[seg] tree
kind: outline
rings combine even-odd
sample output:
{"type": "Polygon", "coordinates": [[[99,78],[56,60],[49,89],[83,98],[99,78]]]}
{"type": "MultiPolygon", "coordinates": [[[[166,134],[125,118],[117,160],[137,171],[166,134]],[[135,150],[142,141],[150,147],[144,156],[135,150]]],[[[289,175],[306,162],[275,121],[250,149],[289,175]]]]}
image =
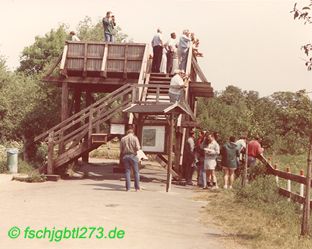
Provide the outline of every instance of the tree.
{"type": "MultiPolygon", "coordinates": [[[[93,24],[92,20],[90,17],[86,16],[82,21],[80,21],[77,28],[78,32],[77,33],[81,40],[88,41],[103,41],[104,39],[104,34],[103,29],[102,20],[98,20],[97,24],[93,24]]],[[[115,29],[115,38],[116,42],[124,42],[127,38],[129,36],[122,32],[122,30],[118,25],[115,29]]]]}
{"type": "MultiPolygon", "coordinates": [[[[307,6],[302,7],[301,9],[297,7],[297,3],[294,4],[294,9],[290,12],[293,13],[294,19],[303,20],[304,24],[312,24],[312,20],[311,13],[310,14],[312,4],[312,0],[310,0],[310,4],[307,6]]],[[[310,57],[312,49],[312,44],[310,43],[308,43],[302,46],[302,48],[307,58],[305,64],[307,68],[309,71],[312,70],[312,57],[310,57]]]]}
{"type": "Polygon", "coordinates": [[[59,26],[55,31],[53,29],[42,37],[39,36],[35,37],[35,42],[31,45],[25,48],[24,47],[20,61],[20,66],[17,71],[22,72],[27,75],[37,74],[42,72],[44,70],[45,66],[49,64],[52,60],[60,56],[62,52],[65,42],[68,37],[68,33],[65,24],[59,26]]]}

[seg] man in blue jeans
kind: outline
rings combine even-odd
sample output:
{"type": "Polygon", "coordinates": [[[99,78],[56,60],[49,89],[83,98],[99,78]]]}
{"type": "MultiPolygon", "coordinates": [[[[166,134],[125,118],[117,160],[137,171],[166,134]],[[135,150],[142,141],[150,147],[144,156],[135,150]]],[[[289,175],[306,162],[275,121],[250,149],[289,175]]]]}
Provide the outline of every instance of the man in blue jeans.
{"type": "Polygon", "coordinates": [[[103,26],[104,30],[104,41],[109,42],[114,42],[114,29],[116,25],[115,18],[111,11],[109,11],[106,13],[106,17],[103,18],[102,21],[103,26]]]}
{"type": "Polygon", "coordinates": [[[137,151],[140,150],[140,144],[138,138],[134,135],[134,131],[132,127],[129,127],[127,131],[127,135],[122,138],[120,144],[120,151],[123,164],[125,169],[126,185],[126,191],[129,191],[131,186],[131,180],[130,176],[131,172],[131,167],[133,168],[135,180],[134,185],[136,191],[140,190],[139,180],[140,182],[139,168],[138,164],[137,151]]]}

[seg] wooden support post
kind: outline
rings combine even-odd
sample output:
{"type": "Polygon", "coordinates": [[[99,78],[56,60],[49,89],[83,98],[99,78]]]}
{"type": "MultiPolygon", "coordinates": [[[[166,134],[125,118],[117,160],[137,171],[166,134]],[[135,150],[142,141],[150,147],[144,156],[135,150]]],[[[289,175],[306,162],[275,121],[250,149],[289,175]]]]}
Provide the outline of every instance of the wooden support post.
{"type": "Polygon", "coordinates": [[[89,118],[88,122],[89,120],[88,129],[88,140],[87,138],[88,143],[88,147],[91,147],[91,143],[92,141],[91,142],[92,131],[93,133],[92,129],[93,131],[92,126],[93,115],[94,111],[92,107],[89,114],[89,118]]]}
{"type": "Polygon", "coordinates": [[[247,177],[248,161],[248,141],[246,137],[246,143],[245,158],[245,162],[243,166],[242,182],[242,186],[245,187],[248,181],[247,177]]]}
{"type": "Polygon", "coordinates": [[[172,152],[173,142],[174,124],[174,119],[173,114],[170,114],[170,123],[169,138],[169,142],[168,161],[167,174],[166,191],[167,192],[169,192],[171,190],[172,172],[171,174],[172,166],[172,152]]]}
{"type": "MultiPolygon", "coordinates": [[[[289,179],[287,179],[287,191],[291,192],[291,180],[289,179]]],[[[290,168],[288,167],[287,166],[286,171],[289,175],[290,173],[290,168]]],[[[291,198],[288,198],[289,203],[291,200],[291,198]]]]}
{"type": "MultiPolygon", "coordinates": [[[[62,88],[61,105],[61,121],[63,121],[67,119],[68,117],[68,105],[69,93],[68,84],[69,83],[65,82],[62,84],[62,88]]],[[[63,142],[62,141],[59,145],[59,155],[63,153],[65,150],[65,146],[63,142]]],[[[61,134],[61,138],[63,135],[64,134],[61,134]]]]}
{"type": "Polygon", "coordinates": [[[127,79],[127,74],[128,64],[127,66],[128,58],[128,44],[125,45],[124,56],[124,67],[123,78],[126,79],[127,79]]]}
{"type": "MultiPolygon", "coordinates": [[[[93,97],[91,92],[89,91],[87,91],[86,94],[86,107],[90,106],[91,105],[93,101],[93,97]]],[[[83,154],[82,157],[82,161],[86,163],[90,162],[89,161],[89,152],[87,152],[83,154]]],[[[87,144],[89,143],[88,140],[89,139],[88,134],[85,136],[85,140],[87,144]]],[[[89,118],[88,121],[89,123],[89,118]]]]}
{"type": "Polygon", "coordinates": [[[87,58],[88,60],[87,55],[88,43],[85,43],[84,50],[84,57],[83,72],[83,77],[86,77],[87,75],[87,58]]]}
{"type": "Polygon", "coordinates": [[[302,236],[305,236],[309,234],[310,210],[310,198],[311,178],[311,161],[312,141],[312,135],[310,135],[310,141],[308,151],[307,168],[306,179],[305,198],[303,214],[302,218],[301,233],[302,236]]]}
{"type": "Polygon", "coordinates": [[[53,163],[53,158],[54,142],[54,132],[52,132],[49,134],[48,141],[48,161],[47,170],[47,174],[53,174],[54,170],[53,163]]]}
{"type": "MultiPolygon", "coordinates": [[[[277,174],[275,177],[275,180],[278,187],[279,185],[279,178],[277,174]]],[[[277,170],[277,164],[275,164],[274,167],[275,170],[277,170]]]]}
{"type": "MultiPolygon", "coordinates": [[[[302,182],[300,185],[300,196],[303,197],[304,197],[304,185],[302,182]]],[[[304,172],[302,168],[300,171],[300,176],[304,177],[304,172]]],[[[301,210],[303,210],[303,204],[301,204],[300,207],[301,210]]]]}
{"type": "Polygon", "coordinates": [[[74,93],[74,113],[78,113],[81,109],[81,90],[75,90],[74,93]]]}
{"type": "Polygon", "coordinates": [[[179,162],[180,162],[181,145],[182,139],[182,134],[179,127],[176,127],[175,138],[176,139],[175,142],[175,171],[177,171],[181,177],[182,170],[181,170],[179,162]]]}

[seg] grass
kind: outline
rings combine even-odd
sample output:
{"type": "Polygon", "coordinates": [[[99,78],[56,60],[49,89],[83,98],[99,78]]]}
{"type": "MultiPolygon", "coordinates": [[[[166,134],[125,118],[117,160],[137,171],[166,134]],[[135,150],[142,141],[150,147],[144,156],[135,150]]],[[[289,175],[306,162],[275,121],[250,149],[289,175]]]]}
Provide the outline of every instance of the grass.
{"type": "MultiPolygon", "coordinates": [[[[225,239],[228,243],[228,248],[233,248],[231,242],[233,240],[237,242],[245,248],[252,248],[271,249],[276,248],[299,249],[308,249],[312,248],[312,237],[300,238],[300,233],[302,213],[300,209],[300,205],[292,202],[288,202],[286,198],[278,195],[277,188],[274,176],[263,176],[260,172],[258,177],[244,188],[241,188],[241,179],[236,179],[233,191],[223,190],[201,194],[198,198],[209,202],[203,213],[203,217],[207,219],[214,216],[214,222],[222,227],[226,234],[225,239]]],[[[277,161],[282,165],[291,165],[292,169],[299,171],[306,159],[306,155],[294,156],[282,155],[284,156],[277,156],[273,159],[277,161]]],[[[221,178],[224,175],[218,171],[219,184],[221,187],[223,182],[221,178]]],[[[286,182],[280,181],[281,187],[286,187],[286,182]]],[[[296,189],[299,186],[293,185],[292,189],[296,189]]]]}
{"type": "MultiPolygon", "coordinates": [[[[300,238],[300,231],[302,212],[299,205],[292,202],[288,202],[286,198],[278,195],[275,177],[260,175],[253,181],[244,188],[240,188],[241,178],[235,180],[234,190],[223,190],[201,194],[197,198],[210,202],[203,211],[203,219],[211,219],[212,213],[216,224],[222,227],[226,234],[225,239],[228,243],[228,248],[233,248],[232,240],[247,248],[276,249],[276,248],[299,249],[308,249],[312,248],[312,238],[300,238]]],[[[283,156],[279,160],[287,163],[287,156],[283,156]]],[[[222,186],[223,181],[219,178],[219,185],[222,186]]],[[[221,178],[222,174],[219,172],[217,177],[221,178]]],[[[293,162],[297,162],[294,157],[293,162]]],[[[312,229],[312,221],[310,226],[312,229]]]]}
{"type": "Polygon", "coordinates": [[[119,153],[120,155],[119,147],[119,143],[108,142],[107,144],[102,145],[98,148],[90,153],[90,157],[100,158],[113,159],[119,159],[119,153]]]}

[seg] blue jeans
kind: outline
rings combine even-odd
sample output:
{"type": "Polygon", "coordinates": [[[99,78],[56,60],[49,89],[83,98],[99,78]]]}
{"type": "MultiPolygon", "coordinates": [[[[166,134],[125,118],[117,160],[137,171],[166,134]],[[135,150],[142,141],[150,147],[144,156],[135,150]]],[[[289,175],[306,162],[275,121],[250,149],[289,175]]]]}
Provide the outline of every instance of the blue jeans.
{"type": "Polygon", "coordinates": [[[114,42],[114,38],[112,34],[106,33],[104,33],[104,37],[106,42],[114,42]]]}
{"type": "Polygon", "coordinates": [[[131,180],[130,176],[131,172],[131,167],[133,168],[134,174],[134,186],[136,190],[138,190],[140,189],[139,184],[140,178],[139,171],[138,160],[136,156],[131,154],[127,155],[126,154],[123,158],[123,162],[125,170],[126,184],[126,190],[130,190],[131,186],[131,180]]]}
{"type": "Polygon", "coordinates": [[[203,169],[204,171],[203,167],[203,163],[201,161],[197,163],[198,167],[197,165],[197,171],[198,177],[197,182],[198,186],[204,186],[203,175],[203,169]]]}
{"type": "Polygon", "coordinates": [[[251,156],[248,156],[248,166],[251,167],[252,167],[256,165],[256,158],[251,156]]]}

